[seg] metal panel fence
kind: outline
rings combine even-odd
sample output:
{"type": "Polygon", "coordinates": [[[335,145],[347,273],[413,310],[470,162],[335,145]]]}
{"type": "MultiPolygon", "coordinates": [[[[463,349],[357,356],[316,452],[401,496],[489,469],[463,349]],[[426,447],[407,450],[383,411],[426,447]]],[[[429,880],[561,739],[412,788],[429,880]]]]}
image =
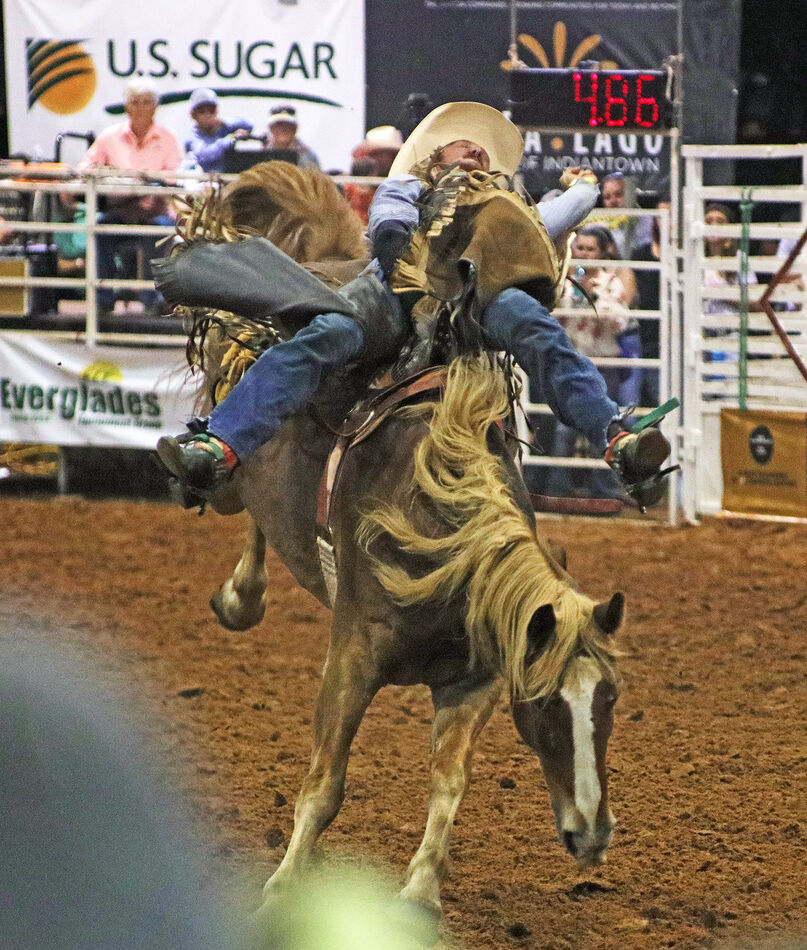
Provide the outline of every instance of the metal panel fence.
{"type": "MultiPolygon", "coordinates": [[[[658,261],[609,260],[571,260],[570,273],[579,265],[598,266],[609,271],[618,271],[627,267],[634,272],[655,273],[659,281],[659,305],[657,309],[628,309],[624,316],[631,320],[651,321],[658,325],[659,357],[636,355],[626,356],[592,357],[592,361],[604,371],[613,368],[650,375],[654,382],[657,398],[654,405],[637,405],[632,415],[637,419],[678,393],[675,355],[677,351],[676,323],[673,318],[674,299],[673,294],[676,255],[672,238],[671,213],[667,208],[651,209],[618,208],[618,212],[599,209],[593,211],[587,222],[607,224],[616,214],[646,221],[654,217],[658,219],[660,255],[658,261]]],[[[603,459],[580,456],[565,457],[553,454],[549,438],[539,436],[540,445],[524,453],[522,464],[530,481],[529,470],[608,470],[603,459]]],[[[533,402],[528,398],[523,401],[524,412],[535,421],[535,429],[541,429],[541,421],[552,415],[549,406],[543,402],[533,402]]],[[[673,473],[669,481],[666,517],[672,523],[677,519],[679,493],[677,474],[673,473]]],[[[665,431],[675,444],[677,429],[677,413],[672,413],[665,425],[665,431]]],[[[560,306],[552,312],[559,318],[580,316],[581,310],[560,306]]],[[[534,435],[524,422],[519,433],[524,442],[535,442],[534,435]]],[[[596,319],[594,308],[588,308],[591,318],[596,319]]],[[[524,379],[524,393],[530,392],[524,379]]],[[[674,444],[672,456],[676,458],[677,452],[674,444]]]]}
{"type": "Polygon", "coordinates": [[[683,403],[682,504],[684,516],[690,521],[722,510],[722,484],[720,446],[720,408],[807,410],[807,383],[792,356],[807,361],[807,311],[804,285],[807,257],[800,255],[794,260],[788,280],[770,280],[783,266],[788,251],[804,233],[807,220],[807,145],[723,146],[686,146],[682,147],[685,177],[683,200],[682,264],[678,279],[683,306],[683,403]],[[776,181],[778,165],[784,160],[801,162],[801,184],[705,185],[716,163],[754,161],[759,177],[776,181]],[[789,212],[772,222],[750,221],[745,227],[738,217],[745,204],[747,218],[760,203],[789,212]],[[711,202],[728,206],[734,221],[705,224],[705,213],[711,202]],[[770,315],[757,307],[763,297],[769,300],[773,315],[783,331],[781,338],[775,331],[770,315]],[[724,242],[720,256],[709,252],[721,249],[718,242],[724,242]],[[743,243],[749,244],[750,254],[743,254],[743,243]]]}

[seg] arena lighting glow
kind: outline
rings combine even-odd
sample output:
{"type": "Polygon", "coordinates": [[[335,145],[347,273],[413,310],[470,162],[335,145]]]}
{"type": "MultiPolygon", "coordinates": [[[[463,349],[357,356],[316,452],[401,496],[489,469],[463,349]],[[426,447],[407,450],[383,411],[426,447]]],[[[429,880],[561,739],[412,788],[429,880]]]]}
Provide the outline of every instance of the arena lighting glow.
{"type": "Polygon", "coordinates": [[[519,125],[558,130],[663,133],[671,129],[673,113],[672,103],[667,97],[667,72],[661,70],[517,69],[509,72],[510,88],[509,107],[513,121],[519,125]]]}

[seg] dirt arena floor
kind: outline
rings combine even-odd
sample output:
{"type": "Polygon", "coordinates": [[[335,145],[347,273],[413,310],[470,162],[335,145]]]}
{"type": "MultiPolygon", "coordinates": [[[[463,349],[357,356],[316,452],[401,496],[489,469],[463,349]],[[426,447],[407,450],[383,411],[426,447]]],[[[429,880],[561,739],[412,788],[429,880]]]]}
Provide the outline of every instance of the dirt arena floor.
{"type": "MultiPolygon", "coordinates": [[[[722,520],[676,529],[614,520],[543,520],[543,532],[566,546],[570,569],[589,593],[602,599],[618,588],[628,595],[629,613],[621,639],[624,686],[609,754],[612,805],[619,822],[606,866],[580,877],[556,839],[546,790],[537,760],[519,743],[505,706],[496,711],[480,742],[473,779],[454,831],[451,873],[444,887],[443,943],[464,950],[528,947],[573,950],[655,950],[659,948],[801,948],[807,946],[807,730],[805,526],[722,520]]],[[[0,637],[66,640],[95,662],[108,689],[145,707],[161,761],[190,805],[212,869],[257,904],[261,886],[280,859],[291,830],[295,797],[308,765],[311,712],[327,644],[328,612],[299,589],[272,555],[268,613],[257,630],[233,634],[218,627],[206,602],[237,561],[243,530],[242,518],[198,517],[160,502],[89,500],[74,496],[0,497],[0,637]]],[[[344,810],[322,839],[322,851],[341,860],[382,863],[400,877],[422,834],[426,804],[430,703],[423,688],[389,688],[377,698],[354,743],[344,810]]]]}

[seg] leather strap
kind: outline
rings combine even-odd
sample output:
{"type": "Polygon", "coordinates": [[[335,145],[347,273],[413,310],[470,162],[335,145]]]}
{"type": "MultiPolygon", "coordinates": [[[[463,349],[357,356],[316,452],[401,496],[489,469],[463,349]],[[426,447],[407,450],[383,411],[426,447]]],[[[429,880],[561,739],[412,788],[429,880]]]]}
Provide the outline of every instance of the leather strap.
{"type": "Polygon", "coordinates": [[[426,371],[383,390],[358,404],[350,413],[346,421],[347,429],[339,435],[327,460],[318,490],[316,527],[318,536],[331,543],[330,515],[333,497],[337,489],[345,456],[350,449],[368,437],[387,417],[396,408],[415,396],[432,391],[437,392],[445,387],[448,367],[437,367],[426,371]]]}

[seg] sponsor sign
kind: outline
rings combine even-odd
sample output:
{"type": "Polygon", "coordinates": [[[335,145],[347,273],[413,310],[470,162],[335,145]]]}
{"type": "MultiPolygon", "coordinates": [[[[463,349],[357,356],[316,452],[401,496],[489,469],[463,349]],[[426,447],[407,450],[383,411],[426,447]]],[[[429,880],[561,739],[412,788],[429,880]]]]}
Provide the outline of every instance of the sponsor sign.
{"type": "Polygon", "coordinates": [[[187,100],[195,87],[212,87],[219,96],[219,112],[225,117],[242,116],[252,121],[256,135],[265,133],[270,108],[283,102],[295,105],[299,122],[299,137],[317,153],[324,168],[349,169],[350,151],[364,136],[365,66],[364,43],[364,0],[325,0],[291,3],[280,0],[207,0],[165,0],[161,3],[111,4],[106,0],[4,0],[4,19],[10,149],[49,158],[58,132],[96,132],[125,118],[122,99],[127,83],[142,76],[153,80],[162,99],[156,120],[172,129],[182,144],[192,127],[187,100]]]}
{"type": "Polygon", "coordinates": [[[42,337],[22,333],[0,332],[0,440],[75,446],[105,446],[123,448],[153,448],[161,434],[176,434],[193,414],[194,390],[182,353],[173,349],[152,349],[86,345],[68,342],[51,342],[42,337]]]}
{"type": "Polygon", "coordinates": [[[756,410],[750,411],[723,409],[721,413],[721,449],[723,480],[723,509],[740,513],[786,516],[805,518],[807,514],[807,418],[803,413],[756,410]]]}
{"type": "Polygon", "coordinates": [[[558,187],[559,177],[565,169],[574,166],[592,169],[600,180],[608,174],[619,172],[634,179],[641,190],[655,192],[658,197],[669,197],[670,139],[660,134],[647,135],[634,133],[611,134],[607,133],[590,134],[578,133],[565,135],[527,130],[525,134],[525,150],[520,169],[528,190],[535,194],[558,187]]]}

